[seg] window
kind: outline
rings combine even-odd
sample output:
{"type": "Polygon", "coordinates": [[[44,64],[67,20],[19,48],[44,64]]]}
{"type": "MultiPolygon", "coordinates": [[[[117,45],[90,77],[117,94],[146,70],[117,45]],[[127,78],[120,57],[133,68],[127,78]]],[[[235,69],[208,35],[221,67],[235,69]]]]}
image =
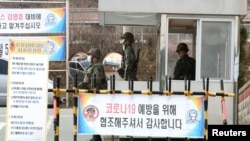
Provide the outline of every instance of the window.
{"type": "Polygon", "coordinates": [[[169,33],[169,37],[168,42],[169,40],[168,53],[168,68],[167,66],[168,76],[169,76],[173,78],[174,70],[177,60],[178,62],[179,57],[177,53],[176,54],[176,49],[178,45],[178,44],[182,42],[187,44],[189,49],[188,54],[190,57],[195,58],[195,50],[193,46],[193,34],[187,33],[169,33]]]}
{"type": "Polygon", "coordinates": [[[0,74],[6,74],[7,76],[8,72],[8,62],[6,60],[0,59],[0,67],[1,65],[0,70],[0,74]]]}
{"type": "Polygon", "coordinates": [[[200,78],[204,77],[208,77],[214,79],[230,79],[230,75],[231,65],[230,66],[231,58],[231,39],[231,32],[230,34],[231,28],[231,22],[217,21],[204,21],[202,22],[201,45],[201,57],[200,55],[201,60],[200,71],[201,69],[200,78]]]}

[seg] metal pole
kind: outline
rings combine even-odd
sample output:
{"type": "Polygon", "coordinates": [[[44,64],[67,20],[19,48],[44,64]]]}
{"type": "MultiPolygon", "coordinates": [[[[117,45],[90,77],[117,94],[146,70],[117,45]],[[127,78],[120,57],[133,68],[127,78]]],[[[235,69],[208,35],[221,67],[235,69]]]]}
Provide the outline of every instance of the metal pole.
{"type": "MultiPolygon", "coordinates": [[[[69,54],[69,25],[70,27],[69,18],[69,0],[66,0],[66,44],[67,42],[66,47],[66,64],[68,64],[69,54]]],[[[66,77],[65,75],[66,79],[66,89],[70,88],[69,87],[69,80],[68,75],[69,77],[69,73],[70,72],[66,71],[66,77]]],[[[69,107],[69,96],[67,92],[66,95],[66,107],[69,107]]],[[[67,70],[67,67],[66,68],[67,70]]]]}
{"type": "MultiPolygon", "coordinates": [[[[227,125],[227,120],[226,109],[226,105],[224,96],[221,96],[221,99],[222,113],[223,125],[227,125]]],[[[223,80],[220,81],[221,85],[221,91],[224,95],[224,87],[223,80]]]]}
{"type": "Polygon", "coordinates": [[[60,94],[60,77],[57,77],[56,82],[56,91],[53,93],[55,94],[54,97],[54,141],[59,141],[59,125],[60,121],[59,116],[60,118],[59,114],[60,116],[60,106],[59,108],[60,102],[59,98],[60,94]]]}
{"type": "Polygon", "coordinates": [[[205,109],[204,114],[204,121],[205,119],[204,126],[204,141],[207,141],[208,139],[208,111],[207,113],[208,107],[208,97],[209,85],[209,81],[208,77],[205,85],[205,80],[203,77],[203,88],[205,93],[204,106],[204,111],[205,109]]]}
{"type": "Polygon", "coordinates": [[[78,100],[78,96],[79,90],[77,86],[78,86],[77,81],[77,74],[74,78],[74,88],[75,92],[74,90],[73,100],[74,104],[73,102],[73,135],[74,141],[77,141],[77,114],[78,100]]]}

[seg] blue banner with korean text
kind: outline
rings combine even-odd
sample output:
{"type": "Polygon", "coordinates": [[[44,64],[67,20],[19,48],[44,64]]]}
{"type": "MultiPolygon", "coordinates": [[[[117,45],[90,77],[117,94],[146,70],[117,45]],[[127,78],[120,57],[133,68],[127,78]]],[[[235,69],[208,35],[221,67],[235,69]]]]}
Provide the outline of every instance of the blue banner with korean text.
{"type": "Polygon", "coordinates": [[[58,8],[38,9],[0,9],[0,29],[1,33],[65,33],[66,31],[66,8],[62,7],[64,8],[58,8]]]}
{"type": "Polygon", "coordinates": [[[162,137],[179,137],[200,138],[204,138],[204,111],[203,96],[194,96],[190,97],[182,96],[172,96],[150,95],[134,95],[116,94],[112,95],[106,94],[107,95],[95,94],[79,94],[78,119],[78,135],[89,135],[93,134],[127,136],[139,136],[162,137]]]}

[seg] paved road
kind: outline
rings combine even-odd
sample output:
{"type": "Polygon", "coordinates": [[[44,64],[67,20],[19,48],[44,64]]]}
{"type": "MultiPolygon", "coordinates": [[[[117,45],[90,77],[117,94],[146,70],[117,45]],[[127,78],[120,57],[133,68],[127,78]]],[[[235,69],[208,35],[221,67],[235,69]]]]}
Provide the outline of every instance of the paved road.
{"type": "MultiPolygon", "coordinates": [[[[60,116],[59,135],[59,141],[72,141],[74,140],[73,135],[73,113],[72,109],[60,109],[60,116]]],[[[47,141],[54,141],[54,132],[53,113],[53,109],[48,109],[48,113],[47,128],[47,141]]],[[[5,108],[1,107],[0,108],[0,141],[4,141],[5,139],[5,132],[6,122],[5,124],[6,118],[6,112],[5,108]]],[[[79,135],[77,137],[77,141],[89,141],[89,140],[91,136],[87,136],[79,135]]]]}

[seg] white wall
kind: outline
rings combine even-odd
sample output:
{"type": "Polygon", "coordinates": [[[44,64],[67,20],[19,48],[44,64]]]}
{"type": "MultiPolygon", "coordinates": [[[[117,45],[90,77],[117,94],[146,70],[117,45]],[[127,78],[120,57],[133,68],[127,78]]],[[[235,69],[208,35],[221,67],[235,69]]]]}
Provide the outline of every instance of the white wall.
{"type": "Polygon", "coordinates": [[[153,13],[165,13],[186,14],[208,14],[229,15],[245,15],[247,11],[247,0],[99,0],[99,1],[98,5],[99,11],[104,11],[109,12],[113,11],[118,12],[132,12],[153,13]]]}

